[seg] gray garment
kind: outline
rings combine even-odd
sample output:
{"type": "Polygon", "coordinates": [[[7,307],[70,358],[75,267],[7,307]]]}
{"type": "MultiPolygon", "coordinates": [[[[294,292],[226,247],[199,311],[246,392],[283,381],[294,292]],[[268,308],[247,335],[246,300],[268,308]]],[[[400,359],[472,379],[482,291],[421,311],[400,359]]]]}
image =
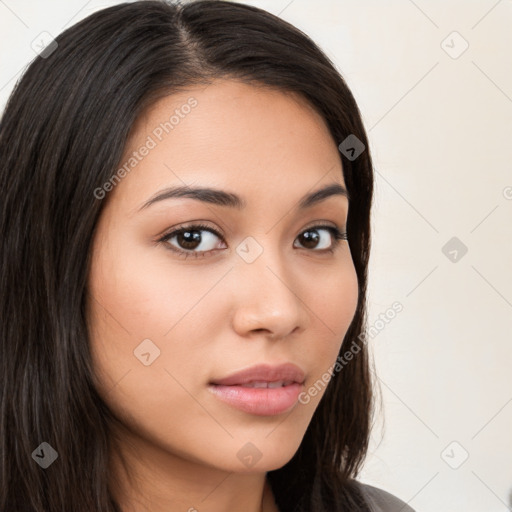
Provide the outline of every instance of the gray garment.
{"type": "Polygon", "coordinates": [[[369,485],[358,482],[360,489],[369,505],[372,512],[416,512],[409,505],[397,497],[386,491],[369,485]]]}

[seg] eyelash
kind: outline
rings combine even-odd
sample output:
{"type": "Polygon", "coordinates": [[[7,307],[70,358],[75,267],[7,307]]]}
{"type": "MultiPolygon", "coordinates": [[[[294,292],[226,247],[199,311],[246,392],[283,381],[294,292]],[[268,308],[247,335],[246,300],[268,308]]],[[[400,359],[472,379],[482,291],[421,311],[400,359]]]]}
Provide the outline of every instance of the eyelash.
{"type": "MultiPolygon", "coordinates": [[[[303,230],[300,234],[302,234],[311,230],[326,229],[332,234],[334,240],[331,248],[320,250],[310,249],[311,251],[321,253],[321,254],[332,253],[337,249],[341,240],[348,240],[347,233],[340,231],[337,227],[329,225],[314,225],[303,230]]],[[[200,231],[204,230],[212,233],[223,240],[222,235],[216,230],[207,225],[200,223],[186,226],[182,226],[164,235],[156,241],[159,243],[165,243],[176,236],[187,231],[200,231]]],[[[190,255],[197,257],[203,257],[208,253],[215,251],[215,250],[197,252],[192,250],[188,251],[166,244],[166,248],[180,255],[184,255],[186,259],[190,255]]]]}

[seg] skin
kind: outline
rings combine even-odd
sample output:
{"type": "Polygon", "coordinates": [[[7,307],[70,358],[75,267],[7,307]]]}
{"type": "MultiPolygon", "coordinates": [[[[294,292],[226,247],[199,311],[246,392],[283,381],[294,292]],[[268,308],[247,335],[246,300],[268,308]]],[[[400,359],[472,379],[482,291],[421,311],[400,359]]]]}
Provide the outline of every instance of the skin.
{"type": "Polygon", "coordinates": [[[164,97],[138,119],[131,132],[123,160],[143,145],[154,129],[192,96],[199,102],[109,193],[95,234],[89,280],[88,317],[92,352],[100,393],[122,424],[115,432],[117,443],[111,459],[111,484],[124,512],[225,512],[233,510],[277,512],[265,473],[284,466],[297,450],[326,387],[304,404],[297,402],[291,411],[269,417],[245,413],[219,400],[208,389],[208,383],[259,363],[295,363],[306,373],[305,390],[318,381],[335,362],[345,334],[357,309],[357,279],[347,240],[340,240],[332,253],[320,249],[332,247],[337,242],[327,229],[318,229],[319,241],[308,246],[301,233],[324,222],[345,232],[349,203],[346,196],[334,195],[301,212],[296,209],[302,196],[332,182],[345,186],[338,148],[322,118],[300,96],[219,78],[210,85],[164,97]],[[205,203],[191,198],[175,198],[161,201],[139,211],[142,204],[167,186],[184,185],[209,186],[238,194],[248,203],[243,210],[205,203]],[[204,243],[187,246],[180,237],[158,243],[159,236],[192,221],[200,221],[223,234],[221,239],[206,231],[199,231],[204,243]],[[133,353],[143,339],[149,339],[161,350],[159,356],[147,367],[133,353]],[[264,251],[251,264],[241,258],[235,249],[250,235],[264,251]],[[249,468],[236,455],[250,441],[261,454],[260,460],[249,468]],[[203,257],[182,257],[168,247],[192,251],[207,250],[203,257]],[[119,459],[123,454],[132,478],[127,474],[119,459]]]}

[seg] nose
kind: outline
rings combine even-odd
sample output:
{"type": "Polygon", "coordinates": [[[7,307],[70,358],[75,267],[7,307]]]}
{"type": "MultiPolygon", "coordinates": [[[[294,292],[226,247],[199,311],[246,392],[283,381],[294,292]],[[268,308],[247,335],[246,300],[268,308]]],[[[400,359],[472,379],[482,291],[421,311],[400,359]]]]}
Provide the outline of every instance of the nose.
{"type": "Polygon", "coordinates": [[[297,279],[292,270],[284,264],[280,256],[266,249],[255,262],[249,263],[242,260],[238,261],[231,278],[235,279],[236,285],[233,291],[234,311],[232,320],[234,329],[241,337],[247,337],[253,332],[263,333],[268,337],[274,339],[285,338],[291,334],[304,329],[308,320],[307,309],[297,287],[297,279]]]}

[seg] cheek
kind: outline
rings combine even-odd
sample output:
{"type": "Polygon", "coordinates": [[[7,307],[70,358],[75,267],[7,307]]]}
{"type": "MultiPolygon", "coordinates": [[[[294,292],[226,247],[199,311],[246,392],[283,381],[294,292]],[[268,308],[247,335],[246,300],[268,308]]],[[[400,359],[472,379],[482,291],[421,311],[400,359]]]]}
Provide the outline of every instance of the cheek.
{"type": "Polygon", "coordinates": [[[358,283],[355,269],[351,261],[344,262],[340,270],[327,272],[323,277],[321,283],[318,279],[315,288],[313,301],[315,312],[318,316],[317,321],[325,323],[325,328],[333,334],[342,332],[343,335],[356,312],[358,297],[358,283]]]}
{"type": "Polygon", "coordinates": [[[214,287],[219,280],[219,269],[201,273],[201,278],[197,280],[192,264],[187,268],[184,262],[172,263],[164,248],[147,247],[123,237],[117,238],[113,230],[108,244],[98,244],[98,250],[93,252],[93,261],[89,280],[90,300],[89,317],[91,345],[95,365],[106,392],[114,387],[121,377],[127,375],[123,382],[133,381],[138,383],[133,390],[137,400],[145,401],[147,394],[169,393],[170,373],[180,382],[186,383],[193,377],[202,383],[211,364],[206,350],[211,342],[211,331],[222,322],[223,317],[218,310],[224,287],[214,287]]]}
{"type": "Polygon", "coordinates": [[[179,451],[180,444],[185,446],[184,436],[204,437],[203,428],[213,428],[212,419],[193,398],[208,379],[212,358],[207,349],[211,341],[211,332],[215,325],[222,323],[222,316],[215,311],[216,300],[208,293],[219,279],[218,273],[213,271],[199,280],[193,280],[193,270],[179,272],[179,265],[170,266],[167,256],[155,258],[155,250],[141,249],[133,241],[128,251],[119,240],[104,245],[94,254],[89,281],[90,298],[88,311],[91,348],[93,363],[98,378],[97,382],[98,390],[112,411],[126,424],[147,438],[158,437],[165,440],[179,440],[172,450],[179,451]]]}
{"type": "Polygon", "coordinates": [[[341,348],[345,335],[356,312],[358,299],[358,284],[357,275],[351,259],[347,256],[346,260],[342,261],[340,269],[336,270],[331,269],[326,272],[318,274],[315,280],[315,285],[311,290],[308,301],[312,322],[312,335],[306,336],[310,342],[305,346],[303,351],[305,358],[311,365],[311,372],[305,384],[305,391],[300,398],[301,403],[312,409],[316,408],[328,385],[341,348]]]}
{"type": "Polygon", "coordinates": [[[209,279],[194,279],[193,270],[187,270],[185,262],[176,263],[163,247],[153,246],[148,242],[143,244],[133,236],[116,235],[116,230],[112,229],[111,239],[108,245],[100,246],[94,256],[90,277],[90,291],[104,309],[102,316],[124,338],[129,337],[133,343],[147,338],[164,339],[174,327],[187,316],[207,290],[209,279]]]}

